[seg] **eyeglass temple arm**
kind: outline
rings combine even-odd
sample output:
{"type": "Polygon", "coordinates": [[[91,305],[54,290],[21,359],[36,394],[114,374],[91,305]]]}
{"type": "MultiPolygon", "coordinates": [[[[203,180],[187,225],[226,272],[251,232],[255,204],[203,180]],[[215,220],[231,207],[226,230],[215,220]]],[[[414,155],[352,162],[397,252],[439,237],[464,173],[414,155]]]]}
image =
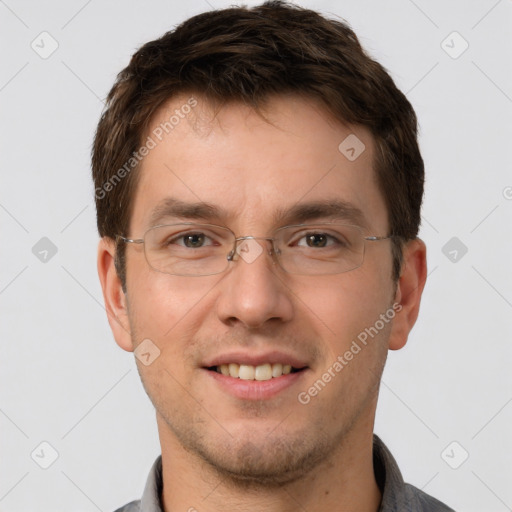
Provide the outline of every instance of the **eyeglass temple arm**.
{"type": "Polygon", "coordinates": [[[372,236],[364,237],[364,240],[371,241],[377,241],[390,239],[394,238],[394,235],[389,235],[387,236],[372,236]]]}
{"type": "Polygon", "coordinates": [[[132,239],[126,238],[120,235],[116,235],[116,240],[121,240],[126,243],[144,244],[144,240],[142,239],[132,239]]]}

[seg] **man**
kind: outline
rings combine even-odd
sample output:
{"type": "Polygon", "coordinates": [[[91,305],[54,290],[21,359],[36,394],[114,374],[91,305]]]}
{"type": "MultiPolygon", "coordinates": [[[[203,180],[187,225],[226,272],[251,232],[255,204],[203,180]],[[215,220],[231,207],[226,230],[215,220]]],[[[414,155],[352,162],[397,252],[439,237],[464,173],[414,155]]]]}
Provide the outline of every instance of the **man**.
{"type": "Polygon", "coordinates": [[[127,511],[322,511],[440,511],[452,509],[404,482],[394,459],[373,430],[379,385],[388,350],[402,348],[417,317],[426,275],[426,248],[417,237],[423,191],[423,163],[417,143],[415,111],[382,67],[363,52],[354,33],[343,23],[326,19],[315,12],[275,1],[253,8],[234,8],[200,14],[137,51],[112,88],[95,138],[92,161],[99,228],[98,269],[110,324],[119,347],[135,353],[142,382],[155,407],[162,452],[151,471],[142,499],[118,510],[127,511]]]}

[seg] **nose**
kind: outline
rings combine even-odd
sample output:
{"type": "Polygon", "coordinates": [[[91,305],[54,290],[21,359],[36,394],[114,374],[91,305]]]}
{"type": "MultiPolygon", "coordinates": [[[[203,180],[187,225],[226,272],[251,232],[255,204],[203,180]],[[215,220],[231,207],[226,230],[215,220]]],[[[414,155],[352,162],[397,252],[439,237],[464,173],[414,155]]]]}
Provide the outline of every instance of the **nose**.
{"type": "Polygon", "coordinates": [[[263,239],[247,238],[238,240],[236,252],[225,277],[222,281],[220,295],[217,304],[217,315],[222,322],[229,324],[242,323],[246,328],[256,329],[271,321],[287,322],[293,317],[293,306],[290,292],[284,283],[282,273],[271,257],[270,241],[263,239]]]}

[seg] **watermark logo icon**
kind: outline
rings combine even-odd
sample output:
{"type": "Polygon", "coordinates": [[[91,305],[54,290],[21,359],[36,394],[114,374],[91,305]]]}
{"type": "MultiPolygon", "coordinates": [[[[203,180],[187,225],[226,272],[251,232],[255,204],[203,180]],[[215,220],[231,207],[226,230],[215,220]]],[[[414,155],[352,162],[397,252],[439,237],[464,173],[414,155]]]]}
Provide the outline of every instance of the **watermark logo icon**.
{"type": "Polygon", "coordinates": [[[146,366],[148,366],[154,362],[160,355],[160,350],[157,346],[152,340],[148,339],[144,339],[137,347],[134,351],[134,356],[146,366]]]}
{"type": "Polygon", "coordinates": [[[249,264],[253,262],[262,254],[263,250],[262,246],[255,240],[250,238],[242,241],[237,247],[236,252],[245,262],[249,264]]]}
{"type": "Polygon", "coordinates": [[[32,252],[42,263],[46,263],[52,259],[58,251],[57,247],[48,237],[42,237],[32,248],[32,252]]]}
{"type": "Polygon", "coordinates": [[[43,469],[47,469],[59,458],[59,454],[55,448],[47,441],[43,441],[32,451],[30,455],[34,462],[43,469]]]}
{"type": "Polygon", "coordinates": [[[365,144],[354,134],[350,134],[339,144],[338,148],[341,153],[350,161],[355,161],[365,150],[365,144]]]}
{"type": "Polygon", "coordinates": [[[441,457],[446,463],[449,466],[453,469],[457,469],[469,458],[469,454],[461,444],[456,441],[452,441],[441,453],[441,457]]]}
{"type": "Polygon", "coordinates": [[[31,48],[43,59],[47,59],[58,49],[59,45],[58,41],[49,33],[46,31],[42,31],[31,43],[31,48]]]}
{"type": "Polygon", "coordinates": [[[469,44],[465,38],[457,31],[452,31],[441,43],[441,47],[445,52],[449,56],[453,59],[457,59],[469,48],[469,44]]]}
{"type": "Polygon", "coordinates": [[[458,263],[465,255],[468,251],[468,247],[457,237],[452,237],[442,248],[442,253],[453,263],[458,263]]]}

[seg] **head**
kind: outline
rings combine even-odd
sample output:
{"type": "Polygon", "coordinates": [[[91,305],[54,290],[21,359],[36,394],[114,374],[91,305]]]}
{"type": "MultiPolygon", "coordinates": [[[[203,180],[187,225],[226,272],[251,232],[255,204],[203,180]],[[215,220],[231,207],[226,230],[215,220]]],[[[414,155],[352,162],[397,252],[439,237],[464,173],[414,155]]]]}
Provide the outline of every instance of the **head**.
{"type": "Polygon", "coordinates": [[[384,69],[363,51],[354,32],[343,22],[325,18],[315,12],[275,1],[253,8],[232,8],[198,15],[137,51],[110,91],[94,142],[92,161],[100,242],[98,266],[111,326],[119,346],[132,351],[148,338],[161,354],[149,365],[138,362],[143,383],[157,411],[161,438],[227,474],[249,480],[282,483],[315,466],[358,429],[367,433],[372,429],[378,386],[388,350],[402,347],[416,319],[425,277],[425,248],[417,238],[423,189],[423,163],[417,143],[417,122],[413,108],[384,69]],[[220,274],[197,277],[163,274],[147,264],[143,245],[127,244],[117,237],[139,239],[155,223],[197,222],[229,228],[238,236],[271,237],[282,225],[333,221],[332,204],[344,204],[347,223],[358,224],[364,236],[390,237],[379,242],[367,242],[362,265],[349,272],[331,275],[298,275],[286,273],[266,250],[250,263],[240,258],[220,274]],[[244,362],[254,356],[255,365],[266,356],[269,363],[292,362],[298,367],[289,386],[271,396],[244,399],[227,388],[211,370],[223,362],[244,362]],[[359,143],[355,160],[343,153],[343,143],[350,136],[359,143]],[[316,383],[317,392],[302,394],[302,402],[297,397],[316,383]]]}

